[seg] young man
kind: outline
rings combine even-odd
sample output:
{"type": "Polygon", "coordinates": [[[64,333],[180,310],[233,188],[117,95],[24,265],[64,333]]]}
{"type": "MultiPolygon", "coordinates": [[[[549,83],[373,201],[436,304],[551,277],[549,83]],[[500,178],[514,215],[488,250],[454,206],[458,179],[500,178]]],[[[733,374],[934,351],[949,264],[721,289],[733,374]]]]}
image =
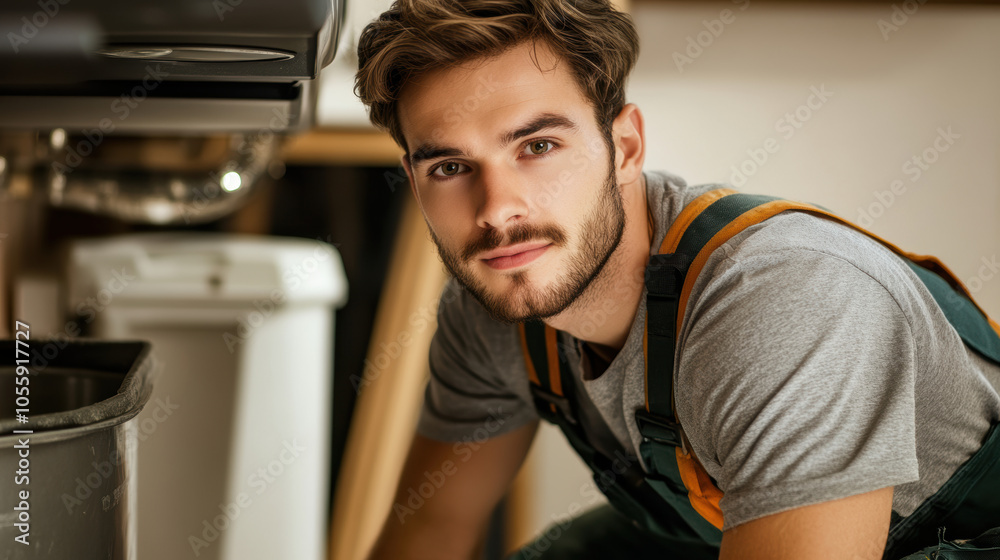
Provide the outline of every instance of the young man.
{"type": "MultiPolygon", "coordinates": [[[[370,117],[406,151],[401,161],[442,259],[453,277],[441,298],[438,327],[430,353],[431,379],[418,429],[399,486],[399,504],[432,473],[449,466],[447,479],[418,510],[390,514],[372,558],[470,559],[481,545],[487,520],[520,466],[539,423],[516,324],[537,319],[556,329],[570,363],[581,425],[598,451],[638,464],[641,435],[634,416],[644,401],[645,267],[683,207],[716,185],[691,187],[668,173],[644,172],[644,122],[639,108],[624,101],[624,84],[638,54],[638,40],[630,19],[600,0],[401,0],[365,29],[359,48],[358,94],[370,109],[370,117]],[[474,446],[456,445],[486,431],[490,439],[474,446]]],[[[1000,368],[966,347],[914,272],[883,245],[843,225],[804,213],[788,212],[745,230],[711,254],[691,293],[678,341],[674,382],[676,413],[692,450],[723,494],[721,547],[652,534],[606,508],[582,515],[549,542],[524,549],[520,557],[569,558],[661,557],[782,558],[882,558],[891,520],[909,517],[975,454],[1000,416],[1000,368]]]]}

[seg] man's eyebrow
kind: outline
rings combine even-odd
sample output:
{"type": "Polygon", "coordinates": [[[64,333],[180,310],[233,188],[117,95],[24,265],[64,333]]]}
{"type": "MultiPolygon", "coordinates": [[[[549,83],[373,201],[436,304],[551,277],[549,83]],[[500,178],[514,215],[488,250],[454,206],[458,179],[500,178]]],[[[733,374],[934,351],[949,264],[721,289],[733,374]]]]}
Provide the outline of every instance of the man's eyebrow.
{"type": "MultiPolygon", "coordinates": [[[[579,129],[575,122],[563,115],[547,112],[538,115],[521,127],[506,132],[500,135],[498,144],[501,148],[519,139],[546,129],[559,128],[574,131],[579,129]]],[[[416,167],[422,162],[436,158],[461,156],[465,154],[461,149],[428,143],[424,143],[417,148],[410,157],[411,167],[416,167]]]]}
{"type": "Polygon", "coordinates": [[[571,120],[563,115],[552,113],[542,113],[520,128],[506,132],[500,136],[500,147],[503,147],[519,139],[545,129],[559,128],[574,131],[578,130],[577,125],[571,120]]]}
{"type": "Polygon", "coordinates": [[[465,153],[457,148],[441,146],[429,143],[424,143],[417,148],[410,157],[410,165],[414,168],[418,167],[422,162],[443,157],[449,157],[460,156],[465,153]]]}

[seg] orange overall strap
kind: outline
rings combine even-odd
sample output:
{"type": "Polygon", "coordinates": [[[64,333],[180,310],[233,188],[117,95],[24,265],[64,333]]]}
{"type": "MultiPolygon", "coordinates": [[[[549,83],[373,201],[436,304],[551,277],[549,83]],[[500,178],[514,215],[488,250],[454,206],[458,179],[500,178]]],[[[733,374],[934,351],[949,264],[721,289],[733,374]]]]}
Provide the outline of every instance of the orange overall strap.
{"type": "Polygon", "coordinates": [[[970,300],[989,322],[995,331],[1000,335],[1000,324],[990,318],[974,299],[966,286],[936,257],[907,252],[879,236],[830,212],[812,204],[785,200],[776,200],[756,207],[739,217],[713,236],[693,260],[687,274],[681,296],[677,322],[678,333],[680,332],[687,301],[698,275],[708,260],[712,252],[740,232],[773,216],[788,210],[797,210],[828,218],[854,229],[876,240],[897,254],[935,272],[970,300]]]}
{"type": "MultiPolygon", "coordinates": [[[[564,397],[557,343],[557,330],[539,321],[518,324],[519,335],[526,367],[531,384],[557,397],[564,397]],[[544,340],[544,347],[539,346],[539,340],[544,340]]],[[[556,412],[557,405],[550,402],[549,406],[553,412],[556,412]]]]}

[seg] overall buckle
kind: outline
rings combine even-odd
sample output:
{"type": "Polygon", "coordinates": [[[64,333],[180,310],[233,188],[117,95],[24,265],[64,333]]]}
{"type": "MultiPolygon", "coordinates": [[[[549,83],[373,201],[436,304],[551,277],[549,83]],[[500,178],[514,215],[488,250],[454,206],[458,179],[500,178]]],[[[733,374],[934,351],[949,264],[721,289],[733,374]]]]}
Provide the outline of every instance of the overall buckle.
{"type": "Polygon", "coordinates": [[[691,262],[690,257],[682,253],[673,253],[671,254],[663,254],[651,255],[645,271],[644,278],[648,296],[663,298],[678,298],[682,290],[683,284],[691,262]]]}
{"type": "Polygon", "coordinates": [[[682,429],[680,424],[660,415],[654,414],[642,409],[638,409],[635,413],[635,419],[640,432],[645,439],[672,446],[683,448],[685,447],[682,435],[682,429]]]}
{"type": "MultiPolygon", "coordinates": [[[[536,385],[531,384],[530,387],[533,397],[546,403],[555,405],[561,416],[572,424],[578,423],[574,416],[568,399],[547,391],[536,385]]],[[[545,409],[549,408],[546,405],[545,409]]]]}

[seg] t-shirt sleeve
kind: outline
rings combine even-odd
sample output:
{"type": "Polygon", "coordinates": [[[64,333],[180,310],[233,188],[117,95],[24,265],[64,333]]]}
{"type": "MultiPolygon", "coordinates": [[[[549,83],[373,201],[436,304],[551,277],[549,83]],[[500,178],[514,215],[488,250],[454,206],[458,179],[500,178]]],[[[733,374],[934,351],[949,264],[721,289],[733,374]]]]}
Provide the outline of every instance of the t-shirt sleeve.
{"type": "Polygon", "coordinates": [[[451,278],[442,293],[437,314],[438,325],[429,350],[429,379],[416,431],[423,436],[440,441],[480,441],[506,433],[539,418],[530,400],[527,375],[520,349],[516,326],[504,325],[493,320],[475,299],[451,278]]]}
{"type": "Polygon", "coordinates": [[[694,306],[678,362],[677,387],[688,387],[676,407],[694,450],[725,495],[720,502],[725,529],[778,512],[910,482],[918,478],[914,420],[915,349],[910,324],[893,297],[880,282],[844,258],[808,248],[782,250],[779,254],[726,257],[694,306]]]}

